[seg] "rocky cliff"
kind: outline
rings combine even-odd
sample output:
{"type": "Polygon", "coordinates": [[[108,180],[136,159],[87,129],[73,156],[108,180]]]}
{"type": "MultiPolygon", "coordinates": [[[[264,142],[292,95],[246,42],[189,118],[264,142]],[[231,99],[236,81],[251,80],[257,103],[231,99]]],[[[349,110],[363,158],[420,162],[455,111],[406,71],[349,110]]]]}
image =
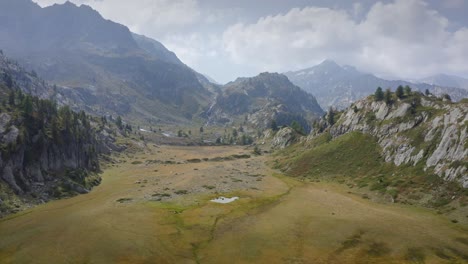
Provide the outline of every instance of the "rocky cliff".
{"type": "Polygon", "coordinates": [[[103,119],[88,116],[83,111],[77,112],[65,105],[68,99],[63,96],[60,91],[39,78],[36,73],[26,71],[19,65],[0,54],[0,216],[19,210],[25,207],[53,199],[80,193],[86,193],[90,188],[99,183],[100,178],[97,174],[100,166],[98,160],[99,154],[122,150],[120,146],[115,145],[114,130],[104,123],[103,119]]]}
{"type": "MultiPolygon", "coordinates": [[[[433,96],[424,96],[419,92],[391,102],[375,101],[372,96],[356,102],[352,106],[337,114],[333,125],[325,124],[329,128],[325,129],[331,134],[334,139],[353,131],[357,131],[372,135],[376,138],[381,148],[381,153],[385,161],[393,163],[398,166],[422,166],[427,173],[433,172],[447,181],[456,181],[460,183],[466,188],[468,187],[468,134],[467,130],[468,124],[468,103],[465,99],[456,104],[433,96]]],[[[316,133],[308,138],[309,142],[320,133],[316,133]]]]}

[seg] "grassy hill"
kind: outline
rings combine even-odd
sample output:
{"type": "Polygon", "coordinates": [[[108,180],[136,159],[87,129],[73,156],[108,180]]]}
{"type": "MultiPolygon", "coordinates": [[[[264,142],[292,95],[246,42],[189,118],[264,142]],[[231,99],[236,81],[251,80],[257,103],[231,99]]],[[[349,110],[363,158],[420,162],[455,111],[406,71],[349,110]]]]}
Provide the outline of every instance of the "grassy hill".
{"type": "Polygon", "coordinates": [[[434,98],[425,98],[419,93],[400,100],[396,100],[391,107],[370,97],[358,102],[342,112],[335,113],[336,120],[331,124],[324,120],[316,125],[317,130],[314,134],[294,145],[279,152],[275,157],[274,166],[281,169],[289,175],[308,181],[331,181],[345,184],[369,198],[382,201],[421,205],[433,208],[450,216],[453,220],[466,222],[468,198],[468,190],[463,186],[466,175],[466,139],[464,135],[466,131],[466,113],[454,123],[438,123],[437,120],[448,118],[460,109],[466,109],[466,102],[453,103],[434,98]],[[393,115],[405,104],[414,99],[429,100],[433,106],[415,106],[416,111],[410,111],[400,116],[393,115]],[[440,158],[437,166],[428,165],[435,154],[440,158]],[[453,137],[445,135],[451,130],[446,127],[453,126],[457,128],[453,137]],[[448,177],[449,172],[460,171],[459,175],[448,177]],[[382,114],[384,107],[390,107],[385,118],[382,114]],[[462,156],[454,155],[452,149],[458,150],[462,156]],[[429,140],[424,138],[431,133],[435,136],[429,140]],[[446,137],[450,137],[449,144],[444,143],[446,137]],[[437,153],[442,145],[444,151],[437,153]],[[428,132],[436,129],[438,132],[428,132]],[[417,156],[418,160],[410,158],[417,156]],[[419,118],[420,115],[427,118],[419,118]]]}

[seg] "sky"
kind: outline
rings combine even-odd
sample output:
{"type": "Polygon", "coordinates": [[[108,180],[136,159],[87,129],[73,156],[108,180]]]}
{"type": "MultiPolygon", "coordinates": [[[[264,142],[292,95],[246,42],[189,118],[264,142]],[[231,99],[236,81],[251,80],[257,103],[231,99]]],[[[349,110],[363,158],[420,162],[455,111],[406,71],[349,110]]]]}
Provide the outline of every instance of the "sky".
{"type": "MultiPolygon", "coordinates": [[[[100,12],[103,17],[125,25],[132,31],[158,40],[175,53],[187,65],[221,83],[225,83],[240,77],[254,76],[261,72],[283,72],[299,70],[317,65],[326,59],[331,59],[342,65],[352,65],[362,71],[372,73],[385,78],[417,79],[440,73],[450,74],[468,78],[468,0],[384,0],[380,1],[328,0],[236,0],[71,0],[75,5],[86,4],[100,12]]],[[[66,0],[33,0],[43,7],[56,3],[62,3],[66,0]]]]}

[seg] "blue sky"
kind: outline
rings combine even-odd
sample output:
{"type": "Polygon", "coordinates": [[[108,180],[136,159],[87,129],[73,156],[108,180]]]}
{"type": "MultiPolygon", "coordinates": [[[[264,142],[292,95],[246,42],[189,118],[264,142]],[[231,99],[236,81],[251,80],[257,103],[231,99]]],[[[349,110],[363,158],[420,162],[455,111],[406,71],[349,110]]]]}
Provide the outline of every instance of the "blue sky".
{"type": "MultiPolygon", "coordinates": [[[[394,0],[388,1],[314,0],[249,0],[110,0],[71,0],[77,4],[87,4],[100,12],[104,17],[128,26],[134,32],[148,36],[160,41],[179,56],[181,60],[196,70],[224,83],[241,76],[252,76],[264,71],[282,72],[310,67],[326,59],[332,59],[339,63],[352,65],[363,71],[374,73],[381,77],[415,79],[439,73],[445,73],[468,77],[468,0],[394,0]]],[[[43,6],[64,2],[64,0],[34,0],[43,6]]]]}

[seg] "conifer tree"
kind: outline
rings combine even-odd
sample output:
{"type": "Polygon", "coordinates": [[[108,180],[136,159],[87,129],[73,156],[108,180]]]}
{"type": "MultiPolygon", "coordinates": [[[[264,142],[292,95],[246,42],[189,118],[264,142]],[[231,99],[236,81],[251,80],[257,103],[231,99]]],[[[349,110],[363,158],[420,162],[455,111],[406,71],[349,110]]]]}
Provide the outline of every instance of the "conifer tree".
{"type": "Polygon", "coordinates": [[[381,87],[378,87],[375,92],[375,101],[382,101],[384,98],[384,94],[381,87]]]}

